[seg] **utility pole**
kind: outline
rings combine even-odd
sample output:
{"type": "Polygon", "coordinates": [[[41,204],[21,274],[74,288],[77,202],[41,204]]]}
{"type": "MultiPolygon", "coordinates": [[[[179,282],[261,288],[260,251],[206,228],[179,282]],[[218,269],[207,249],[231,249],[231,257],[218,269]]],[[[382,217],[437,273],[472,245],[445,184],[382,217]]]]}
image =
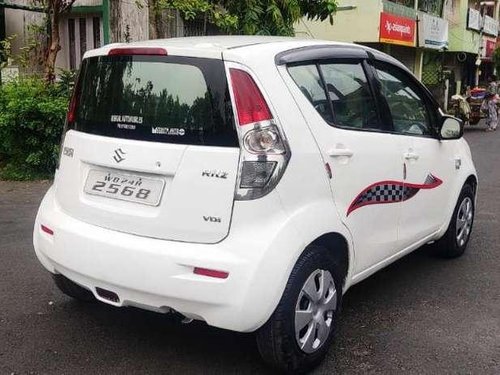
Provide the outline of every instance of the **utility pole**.
{"type": "MultiPolygon", "coordinates": [[[[417,31],[416,34],[415,57],[415,69],[414,73],[420,81],[421,79],[422,81],[423,61],[424,53],[423,48],[419,48],[419,34],[417,31]]],[[[414,10],[416,15],[416,21],[418,25],[419,28],[420,26],[419,24],[420,20],[418,14],[418,6],[419,0],[415,0],[414,3],[414,10]]]]}
{"type": "Polygon", "coordinates": [[[485,6],[484,2],[480,2],[480,14],[481,18],[480,22],[480,26],[479,41],[477,57],[475,65],[476,65],[475,80],[475,86],[477,87],[479,84],[480,69],[481,63],[481,55],[483,48],[483,36],[485,20],[485,15],[484,17],[485,10],[485,6]]]}

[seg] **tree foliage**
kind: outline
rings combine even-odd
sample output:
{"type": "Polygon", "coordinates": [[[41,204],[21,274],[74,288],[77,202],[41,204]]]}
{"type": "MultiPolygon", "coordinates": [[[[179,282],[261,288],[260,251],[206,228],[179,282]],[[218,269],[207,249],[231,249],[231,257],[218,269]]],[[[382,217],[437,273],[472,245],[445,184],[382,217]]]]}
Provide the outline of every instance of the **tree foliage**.
{"type": "Polygon", "coordinates": [[[303,17],[310,19],[322,21],[328,19],[333,23],[333,16],[337,7],[337,0],[146,0],[150,9],[158,11],[165,9],[177,9],[184,20],[192,20],[198,17],[204,17],[210,22],[226,32],[239,34],[278,35],[290,36],[294,34],[293,24],[303,17]]]}
{"type": "Polygon", "coordinates": [[[20,180],[52,176],[58,156],[60,138],[68,105],[70,86],[64,83],[46,84],[41,78],[33,77],[24,77],[11,82],[0,85],[0,144],[0,179],[9,179],[20,180]]]}

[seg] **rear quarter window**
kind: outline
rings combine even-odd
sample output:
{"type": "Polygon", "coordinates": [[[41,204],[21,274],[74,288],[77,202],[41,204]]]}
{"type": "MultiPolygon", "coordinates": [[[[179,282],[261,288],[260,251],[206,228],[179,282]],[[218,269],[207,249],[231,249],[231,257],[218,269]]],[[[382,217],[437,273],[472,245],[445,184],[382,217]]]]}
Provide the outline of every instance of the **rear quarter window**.
{"type": "Polygon", "coordinates": [[[223,146],[237,147],[238,143],[223,64],[222,60],[167,56],[99,56],[84,60],[77,85],[77,104],[75,120],[69,127],[76,130],[92,134],[128,139],[196,145],[223,146]]]}

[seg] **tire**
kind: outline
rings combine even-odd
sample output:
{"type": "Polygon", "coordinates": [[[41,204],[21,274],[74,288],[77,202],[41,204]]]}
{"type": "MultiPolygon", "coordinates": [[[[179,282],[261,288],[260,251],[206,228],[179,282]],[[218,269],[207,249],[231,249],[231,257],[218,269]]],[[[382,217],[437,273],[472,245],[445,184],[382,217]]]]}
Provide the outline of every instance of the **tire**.
{"type": "Polygon", "coordinates": [[[92,292],[82,287],[60,274],[52,275],[56,285],[61,292],[70,297],[79,301],[86,302],[92,302],[96,301],[96,300],[92,292]]]}
{"type": "Polygon", "coordinates": [[[259,351],[264,361],[277,370],[286,373],[303,373],[317,366],[324,358],[334,337],[342,299],[342,283],[333,257],[323,247],[309,246],[297,262],[292,271],[279,304],[270,318],[257,332],[256,338],[259,351]],[[316,293],[320,289],[326,292],[320,294],[327,297],[318,300],[320,308],[314,307],[312,301],[303,290],[307,282],[315,279],[314,285],[316,293]],[[303,322],[313,319],[296,335],[296,309],[302,310],[315,311],[316,315],[305,313],[309,316],[303,322]],[[318,288],[316,279],[323,276],[323,285],[329,285],[328,292],[324,288],[318,288]],[[315,341],[305,339],[310,336],[306,333],[314,334],[315,341]],[[315,318],[322,319],[323,324],[317,325],[315,318]],[[316,331],[317,326],[323,328],[316,331]],[[330,326],[326,323],[330,320],[330,326]]]}
{"type": "Polygon", "coordinates": [[[466,184],[462,189],[456,205],[448,228],[443,237],[433,244],[433,250],[436,255],[446,258],[455,258],[461,256],[465,251],[470,238],[474,221],[475,207],[475,196],[473,187],[469,184],[466,184]],[[458,222],[462,222],[464,226],[461,229],[458,222]],[[470,206],[470,211],[467,211],[467,201],[470,206]],[[461,232],[463,236],[459,236],[461,232]]]}

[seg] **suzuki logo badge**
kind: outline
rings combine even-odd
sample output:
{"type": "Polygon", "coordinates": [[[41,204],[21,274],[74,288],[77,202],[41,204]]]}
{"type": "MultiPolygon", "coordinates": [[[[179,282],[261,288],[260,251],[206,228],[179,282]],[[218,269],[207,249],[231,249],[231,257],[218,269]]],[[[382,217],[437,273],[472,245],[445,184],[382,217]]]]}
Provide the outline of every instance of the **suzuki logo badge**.
{"type": "Polygon", "coordinates": [[[127,153],[120,148],[114,150],[114,154],[113,159],[118,163],[119,163],[125,159],[124,155],[127,153]]]}

